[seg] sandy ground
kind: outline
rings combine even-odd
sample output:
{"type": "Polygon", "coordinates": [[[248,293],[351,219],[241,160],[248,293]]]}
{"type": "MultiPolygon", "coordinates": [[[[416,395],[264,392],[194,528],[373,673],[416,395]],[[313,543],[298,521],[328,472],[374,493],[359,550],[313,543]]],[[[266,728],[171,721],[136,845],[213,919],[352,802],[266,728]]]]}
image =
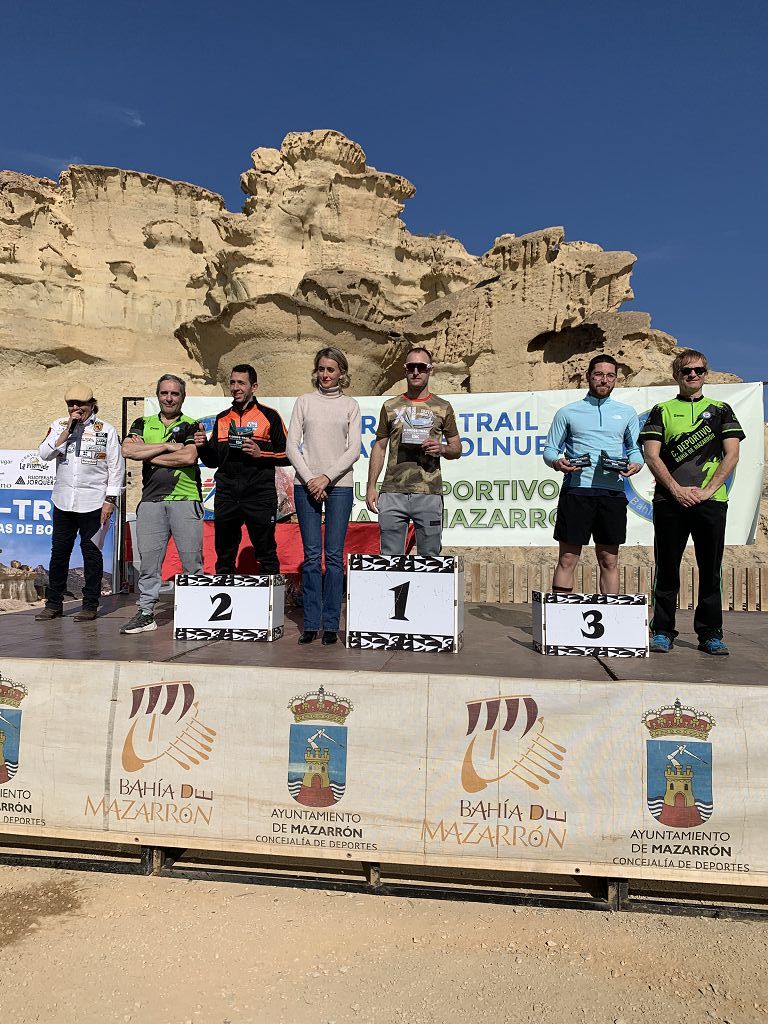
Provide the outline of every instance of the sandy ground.
{"type": "Polygon", "coordinates": [[[597,1024],[757,1024],[768,1019],[768,923],[561,910],[542,910],[234,884],[0,867],[0,1016],[15,1023],[138,1022],[146,1024],[239,1024],[243,1022],[334,1024],[436,1024],[451,1020],[538,1024],[588,1021],[597,1024]]]}

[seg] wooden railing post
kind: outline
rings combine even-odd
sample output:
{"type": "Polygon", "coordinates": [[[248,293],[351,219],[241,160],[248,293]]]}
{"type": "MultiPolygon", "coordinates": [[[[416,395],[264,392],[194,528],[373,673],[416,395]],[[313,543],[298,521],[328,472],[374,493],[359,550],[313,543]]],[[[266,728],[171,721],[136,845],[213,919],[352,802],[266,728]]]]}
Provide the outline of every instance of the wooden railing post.
{"type": "MultiPolygon", "coordinates": [[[[550,590],[554,566],[549,555],[546,561],[496,562],[466,562],[466,595],[468,602],[529,604],[533,590],[545,592],[550,590]]],[[[722,610],[768,612],[768,566],[736,566],[725,563],[722,569],[722,610]]],[[[619,568],[622,593],[645,593],[652,597],[653,569],[647,566],[623,566],[619,568]]],[[[682,565],[680,576],[679,608],[685,611],[696,605],[699,575],[697,566],[682,565]]],[[[585,567],[580,563],[577,567],[574,579],[574,591],[581,593],[597,593],[599,589],[599,567],[585,567]]]]}

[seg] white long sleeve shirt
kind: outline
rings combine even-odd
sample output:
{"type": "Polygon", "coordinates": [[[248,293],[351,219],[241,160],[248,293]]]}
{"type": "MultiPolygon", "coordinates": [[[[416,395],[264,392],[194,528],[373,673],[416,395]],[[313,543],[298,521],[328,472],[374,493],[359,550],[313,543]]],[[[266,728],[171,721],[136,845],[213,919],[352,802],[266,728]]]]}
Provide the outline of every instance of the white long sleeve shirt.
{"type": "Polygon", "coordinates": [[[59,447],[54,445],[69,421],[67,416],[53,421],[39,449],[40,457],[47,461],[56,460],[56,478],[52,496],[53,504],[62,511],[83,512],[93,511],[102,505],[107,494],[118,495],[122,492],[125,464],[118,435],[114,427],[93,415],[76,427],[59,447]]]}

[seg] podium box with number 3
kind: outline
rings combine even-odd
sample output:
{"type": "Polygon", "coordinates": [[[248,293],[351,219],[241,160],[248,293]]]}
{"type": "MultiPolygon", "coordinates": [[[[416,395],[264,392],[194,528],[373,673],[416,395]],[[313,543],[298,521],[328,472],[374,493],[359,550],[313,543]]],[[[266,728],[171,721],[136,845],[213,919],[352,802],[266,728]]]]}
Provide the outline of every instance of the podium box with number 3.
{"type": "Polygon", "coordinates": [[[462,558],[446,556],[424,557],[405,555],[392,557],[379,555],[356,554],[348,556],[346,646],[355,649],[420,651],[429,652],[458,652],[463,645],[464,567],[462,558]]]}
{"type": "Polygon", "coordinates": [[[648,657],[648,604],[646,595],[615,595],[544,593],[534,591],[532,595],[534,649],[545,655],[624,657],[648,657]]]}
{"type": "Polygon", "coordinates": [[[178,574],[175,579],[174,639],[179,640],[230,640],[271,642],[283,636],[285,577],[281,575],[204,574],[198,575],[178,574]]]}

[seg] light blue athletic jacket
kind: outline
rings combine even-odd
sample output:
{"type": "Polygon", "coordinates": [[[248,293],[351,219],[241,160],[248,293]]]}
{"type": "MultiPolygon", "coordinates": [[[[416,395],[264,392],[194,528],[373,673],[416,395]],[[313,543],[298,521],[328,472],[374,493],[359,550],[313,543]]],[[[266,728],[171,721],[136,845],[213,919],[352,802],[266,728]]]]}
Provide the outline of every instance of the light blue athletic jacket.
{"type": "Polygon", "coordinates": [[[618,472],[600,469],[599,464],[601,449],[615,457],[627,456],[630,462],[643,463],[643,457],[638,445],[639,421],[634,409],[609,397],[600,399],[588,394],[582,399],[565,406],[556,413],[547,436],[543,457],[549,468],[564,453],[567,458],[590,453],[593,465],[564,475],[563,487],[597,487],[619,491],[624,489],[624,479],[618,472]]]}

